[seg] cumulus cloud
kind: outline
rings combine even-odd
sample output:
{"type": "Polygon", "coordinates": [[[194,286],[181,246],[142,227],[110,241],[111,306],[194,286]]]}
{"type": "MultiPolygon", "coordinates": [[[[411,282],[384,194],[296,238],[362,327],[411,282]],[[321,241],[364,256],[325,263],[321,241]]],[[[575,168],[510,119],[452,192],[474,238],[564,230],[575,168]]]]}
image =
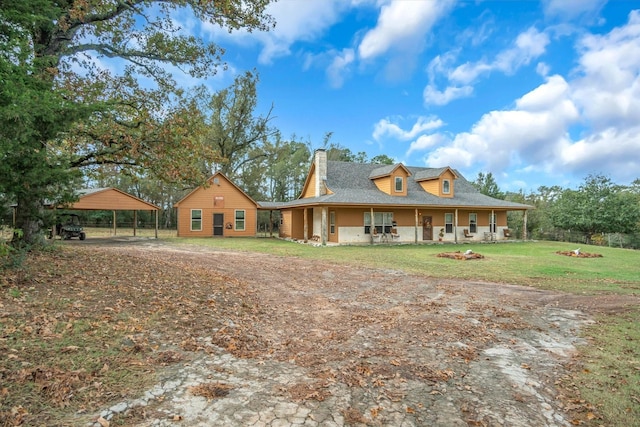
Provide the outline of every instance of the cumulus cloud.
{"type": "Polygon", "coordinates": [[[425,158],[425,164],[433,166],[448,165],[463,169],[481,166],[497,174],[513,167],[534,171],[561,171],[583,176],[594,171],[610,173],[615,179],[632,181],[636,177],[640,166],[640,141],[637,136],[640,132],[640,11],[630,12],[628,23],[605,34],[583,36],[578,43],[578,66],[569,73],[571,80],[559,75],[550,75],[544,83],[517,99],[512,109],[492,111],[484,115],[471,128],[448,139],[443,138],[425,158]],[[580,134],[578,138],[572,138],[571,133],[580,134]]]}
{"type": "Polygon", "coordinates": [[[378,141],[385,136],[404,141],[412,139],[424,133],[432,131],[443,126],[444,124],[441,119],[434,117],[428,117],[422,116],[417,118],[416,122],[412,126],[410,130],[403,130],[399,125],[388,118],[383,119],[374,125],[373,138],[378,141]]]}
{"type": "Polygon", "coordinates": [[[424,151],[430,148],[438,146],[446,142],[447,138],[442,134],[430,134],[419,136],[415,141],[411,142],[410,146],[406,154],[410,156],[413,152],[420,151],[424,151]]]}
{"type": "Polygon", "coordinates": [[[640,151],[640,144],[637,137],[640,131],[640,126],[623,130],[612,128],[607,129],[565,146],[559,153],[562,165],[572,171],[582,174],[586,171],[613,171],[617,178],[628,181],[638,178],[638,172],[640,168],[640,156],[630,154],[640,151]]]}
{"type": "Polygon", "coordinates": [[[467,132],[459,133],[444,146],[439,147],[428,155],[425,160],[428,165],[444,164],[462,168],[471,166],[472,162],[483,164],[491,171],[500,172],[515,164],[520,164],[522,159],[534,163],[552,162],[556,153],[566,145],[568,136],[567,131],[568,127],[579,119],[578,110],[571,100],[569,86],[561,76],[552,76],[546,82],[517,100],[513,110],[492,111],[486,114],[467,132]]]}
{"type": "Polygon", "coordinates": [[[581,106],[585,117],[596,131],[613,126],[625,128],[640,123],[640,12],[634,10],[629,16],[629,23],[604,35],[587,35],[581,41],[579,47],[582,54],[577,71],[580,76],[574,83],[574,96],[581,106]]]}
{"type": "Polygon", "coordinates": [[[260,64],[269,64],[276,58],[289,55],[292,44],[299,41],[308,41],[316,39],[334,24],[340,20],[342,12],[352,6],[347,2],[340,0],[304,0],[304,7],[293,1],[284,0],[270,3],[266,10],[276,21],[276,28],[268,32],[254,32],[250,33],[243,29],[236,31],[230,34],[225,30],[208,23],[203,24],[203,32],[212,34],[214,38],[225,38],[232,42],[244,45],[252,44],[257,42],[263,46],[259,58],[260,64]]]}
{"type": "Polygon", "coordinates": [[[391,0],[386,4],[382,6],[376,27],[367,32],[363,38],[358,48],[358,53],[361,59],[366,60],[374,58],[393,50],[401,50],[414,47],[421,48],[425,38],[439,18],[445,14],[453,5],[453,0],[438,1],[413,1],[391,0]]]}

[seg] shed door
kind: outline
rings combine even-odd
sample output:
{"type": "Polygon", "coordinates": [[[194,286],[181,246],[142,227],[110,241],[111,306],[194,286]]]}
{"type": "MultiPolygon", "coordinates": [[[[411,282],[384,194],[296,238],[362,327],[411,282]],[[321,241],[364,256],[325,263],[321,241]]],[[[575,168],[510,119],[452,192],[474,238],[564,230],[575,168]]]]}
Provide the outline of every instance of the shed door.
{"type": "Polygon", "coordinates": [[[222,213],[214,213],[213,216],[213,235],[216,236],[223,236],[224,232],[224,214],[222,213]]]}
{"type": "Polygon", "coordinates": [[[426,216],[424,217],[423,218],[423,240],[427,241],[429,240],[433,240],[432,223],[432,217],[430,216],[426,216]]]}

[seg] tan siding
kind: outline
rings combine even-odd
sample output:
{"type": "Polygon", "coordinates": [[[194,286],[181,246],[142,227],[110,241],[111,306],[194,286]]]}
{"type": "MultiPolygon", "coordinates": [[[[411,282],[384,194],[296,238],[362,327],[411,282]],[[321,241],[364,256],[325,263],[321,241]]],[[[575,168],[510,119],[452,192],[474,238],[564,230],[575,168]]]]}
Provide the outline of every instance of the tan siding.
{"type": "Polygon", "coordinates": [[[224,229],[223,236],[227,237],[236,236],[256,236],[257,210],[255,204],[242,192],[221,175],[217,175],[220,184],[212,184],[206,188],[200,187],[179,203],[178,212],[178,237],[213,237],[213,213],[222,213],[224,217],[223,224],[232,223],[232,229],[224,229]],[[202,231],[191,231],[191,209],[202,209],[202,231]],[[245,230],[235,230],[235,214],[235,210],[245,210],[245,230]],[[221,196],[224,201],[224,206],[214,206],[214,197],[219,201],[221,196]]]}
{"type": "Polygon", "coordinates": [[[427,181],[421,181],[420,184],[425,191],[431,194],[438,196],[439,194],[439,181],[437,180],[429,180],[427,181]]]}
{"type": "MultiPolygon", "coordinates": [[[[293,210],[292,213],[291,224],[292,222],[292,230],[291,237],[300,240],[304,239],[304,210],[293,210]]],[[[309,229],[309,233],[311,233],[311,226],[312,222],[308,223],[309,229]]],[[[311,234],[307,237],[311,238],[311,234]]]]}
{"type": "Polygon", "coordinates": [[[385,193],[390,195],[391,193],[391,187],[390,180],[391,182],[390,176],[387,176],[379,178],[373,180],[374,183],[379,190],[385,193]]]}
{"type": "Polygon", "coordinates": [[[315,182],[316,184],[316,176],[315,167],[312,167],[310,174],[306,183],[307,184],[305,188],[303,190],[302,198],[306,198],[315,197],[316,187],[315,182]]]}
{"type": "Polygon", "coordinates": [[[292,210],[282,210],[281,213],[281,223],[279,229],[279,236],[282,238],[292,238],[292,210]]]}
{"type": "Polygon", "coordinates": [[[347,208],[337,210],[337,226],[343,226],[347,227],[358,226],[363,226],[364,222],[364,212],[368,212],[371,210],[365,209],[347,208]]]}

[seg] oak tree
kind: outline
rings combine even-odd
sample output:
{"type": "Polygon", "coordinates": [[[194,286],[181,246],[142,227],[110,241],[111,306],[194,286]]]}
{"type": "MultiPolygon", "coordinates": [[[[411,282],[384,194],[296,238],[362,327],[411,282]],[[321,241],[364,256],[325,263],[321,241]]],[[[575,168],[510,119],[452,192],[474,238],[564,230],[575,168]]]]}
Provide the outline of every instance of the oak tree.
{"type": "Polygon", "coordinates": [[[271,0],[3,0],[0,4],[0,193],[17,204],[16,225],[22,231],[16,243],[34,244],[40,240],[43,223],[43,206],[46,200],[55,204],[71,200],[78,168],[90,168],[105,164],[116,164],[124,168],[146,168],[166,180],[196,180],[203,158],[216,159],[217,153],[204,144],[203,117],[192,98],[178,88],[172,70],[197,78],[210,76],[223,66],[223,48],[186,33],[177,23],[176,12],[190,13],[196,20],[229,30],[268,30],[274,23],[264,10],[271,0]]]}

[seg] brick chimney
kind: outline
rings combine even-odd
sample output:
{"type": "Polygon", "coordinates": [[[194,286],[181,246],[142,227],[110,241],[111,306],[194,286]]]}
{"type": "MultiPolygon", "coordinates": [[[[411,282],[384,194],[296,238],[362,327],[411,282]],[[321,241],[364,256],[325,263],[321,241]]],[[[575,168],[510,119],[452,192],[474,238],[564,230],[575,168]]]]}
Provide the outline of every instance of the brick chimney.
{"type": "Polygon", "coordinates": [[[315,191],[316,197],[318,197],[326,194],[326,188],[325,183],[327,176],[327,153],[325,149],[317,149],[315,152],[315,156],[314,160],[315,166],[315,173],[316,177],[315,182],[315,191]]]}

